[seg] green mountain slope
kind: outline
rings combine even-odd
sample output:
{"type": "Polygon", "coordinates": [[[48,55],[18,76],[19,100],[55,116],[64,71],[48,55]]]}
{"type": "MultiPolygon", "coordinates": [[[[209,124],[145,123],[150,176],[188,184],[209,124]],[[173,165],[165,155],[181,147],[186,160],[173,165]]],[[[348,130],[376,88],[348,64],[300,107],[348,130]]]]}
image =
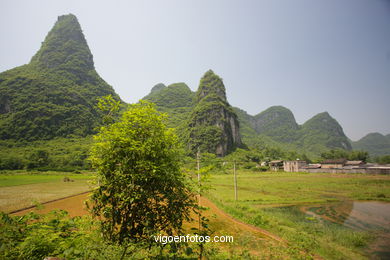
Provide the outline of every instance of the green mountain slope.
{"type": "Polygon", "coordinates": [[[278,142],[294,142],[297,138],[297,131],[299,127],[295,120],[293,113],[288,109],[282,106],[273,106],[258,114],[253,117],[253,127],[257,133],[268,136],[278,142]]]}
{"type": "MultiPolygon", "coordinates": [[[[292,112],[287,108],[280,106],[274,106],[254,116],[239,108],[231,107],[226,100],[225,88],[220,78],[210,71],[203,77],[196,95],[183,83],[174,84],[166,87],[162,84],[156,85],[148,96],[144,98],[157,104],[159,110],[168,113],[170,126],[178,129],[179,134],[184,142],[189,144],[194,153],[194,147],[201,146],[203,150],[213,152],[224,132],[237,134],[234,130],[236,126],[235,120],[239,121],[239,137],[246,146],[253,147],[277,147],[289,151],[296,151],[317,158],[321,153],[330,149],[342,149],[351,150],[350,140],[346,137],[340,124],[326,112],[318,114],[302,125],[298,125],[292,112]],[[227,124],[222,127],[222,122],[228,122],[232,120],[232,127],[224,128],[227,124]],[[214,143],[214,145],[204,147],[203,140],[209,144],[214,143]]],[[[235,143],[231,140],[224,143],[235,143]]]]}
{"type": "Polygon", "coordinates": [[[359,140],[355,142],[352,142],[352,146],[354,148],[352,149],[368,151],[371,156],[379,156],[390,155],[390,135],[385,136],[379,133],[370,133],[365,136],[359,140]]]}
{"type": "Polygon", "coordinates": [[[234,108],[240,123],[243,142],[249,146],[254,146],[283,147],[285,150],[296,151],[313,156],[317,156],[324,151],[337,148],[350,150],[351,146],[349,140],[345,135],[342,128],[337,121],[326,112],[316,115],[301,126],[296,123],[294,116],[290,110],[281,106],[273,106],[255,116],[251,116],[239,108],[234,108]]]}
{"type": "Polygon", "coordinates": [[[185,83],[175,83],[170,85],[166,87],[164,84],[160,83],[153,87],[150,93],[142,99],[152,102],[156,104],[159,111],[169,114],[168,122],[168,126],[174,128],[178,128],[179,132],[178,134],[182,137],[188,122],[189,116],[194,105],[195,95],[185,83]]]}
{"type": "Polygon", "coordinates": [[[85,136],[94,132],[94,128],[100,123],[100,116],[95,107],[97,98],[103,96],[111,94],[117,99],[119,98],[112,88],[98,75],[94,67],[93,58],[76,17],[70,14],[57,17],[57,22],[46,37],[40,49],[33,57],[30,63],[4,72],[0,73],[0,91],[1,95],[0,102],[0,139],[34,140],[73,135],[80,136],[85,136]]]}
{"type": "Polygon", "coordinates": [[[239,132],[239,123],[236,115],[232,107],[227,103],[225,88],[221,78],[211,70],[208,70],[201,79],[196,95],[196,102],[190,116],[189,123],[188,141],[190,150],[195,154],[198,149],[202,152],[206,152],[213,153],[219,156],[224,156],[235,149],[237,147],[241,146],[241,138],[239,132]]]}
{"type": "Polygon", "coordinates": [[[161,83],[154,86],[149,94],[142,98],[156,104],[158,110],[168,114],[168,125],[176,130],[181,140],[191,153],[195,154],[199,148],[201,152],[207,152],[216,154],[220,156],[224,156],[236,148],[242,146],[241,137],[239,133],[239,124],[236,113],[226,100],[225,87],[221,78],[209,70],[204,75],[200,81],[199,87],[196,93],[192,92],[185,83],[177,83],[166,86],[161,83]]]}
{"type": "Polygon", "coordinates": [[[351,145],[348,139],[344,133],[342,128],[336,120],[330,116],[328,112],[324,112],[316,115],[303,124],[299,132],[300,137],[297,143],[302,146],[306,150],[313,152],[319,152],[324,151],[327,149],[335,149],[339,148],[342,149],[351,150],[351,145]]]}

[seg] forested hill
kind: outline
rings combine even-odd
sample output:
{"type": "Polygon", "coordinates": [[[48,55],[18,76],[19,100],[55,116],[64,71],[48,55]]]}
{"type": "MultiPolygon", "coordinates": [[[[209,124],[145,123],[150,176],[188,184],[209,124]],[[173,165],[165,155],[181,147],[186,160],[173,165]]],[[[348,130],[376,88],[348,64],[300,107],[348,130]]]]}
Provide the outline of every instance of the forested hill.
{"type": "Polygon", "coordinates": [[[355,149],[360,150],[364,150],[370,153],[370,155],[375,156],[379,156],[390,155],[390,134],[386,135],[383,135],[379,133],[370,133],[359,140],[355,142],[352,142],[352,147],[355,149]]]}
{"type": "Polygon", "coordinates": [[[195,105],[191,113],[188,126],[189,130],[188,138],[187,142],[191,151],[196,154],[197,149],[218,155],[219,156],[224,156],[231,152],[236,148],[242,146],[238,120],[237,116],[227,100],[226,95],[226,90],[222,79],[211,70],[208,70],[203,76],[200,81],[199,87],[196,93],[196,100],[195,105]]]}
{"type": "Polygon", "coordinates": [[[111,94],[114,98],[119,99],[113,88],[104,81],[98,74],[95,69],[92,55],[77,19],[73,14],[60,16],[42,44],[40,50],[36,53],[28,64],[0,73],[0,139],[11,139],[26,140],[49,139],[56,137],[73,135],[84,136],[93,133],[95,127],[99,124],[101,116],[95,107],[97,98],[111,94]]]}
{"type": "Polygon", "coordinates": [[[195,95],[185,83],[176,83],[166,86],[160,83],[153,87],[150,93],[142,99],[152,102],[156,104],[159,110],[166,113],[170,115],[168,119],[168,126],[176,128],[183,125],[184,128],[185,121],[190,113],[195,101],[195,95]]]}
{"type": "Polygon", "coordinates": [[[293,113],[287,108],[280,106],[273,106],[254,116],[248,114],[239,108],[235,108],[240,124],[242,127],[241,132],[243,137],[243,141],[248,145],[259,145],[278,146],[285,149],[294,150],[311,155],[318,155],[323,152],[330,149],[342,149],[351,150],[351,145],[342,128],[339,123],[326,112],[317,114],[302,125],[298,125],[295,120],[293,113]]]}
{"type": "Polygon", "coordinates": [[[226,99],[225,88],[221,78],[212,71],[208,70],[201,79],[199,87],[196,93],[192,92],[185,83],[177,83],[166,86],[161,83],[154,86],[149,94],[143,98],[156,104],[159,110],[168,114],[168,125],[177,129],[178,134],[181,140],[194,155],[198,148],[203,152],[208,152],[223,156],[230,152],[235,148],[241,146],[241,141],[239,131],[239,124],[236,115],[226,99]]]}
{"type": "MultiPolygon", "coordinates": [[[[351,146],[350,142],[344,133],[342,128],[339,123],[326,112],[317,115],[302,125],[298,125],[295,120],[293,113],[288,109],[282,106],[273,106],[258,114],[253,116],[238,108],[230,108],[230,106],[225,106],[227,110],[233,109],[234,113],[233,117],[237,118],[239,123],[240,139],[248,146],[278,146],[283,149],[294,150],[311,155],[317,156],[330,149],[343,149],[350,150],[351,146]]],[[[185,83],[178,83],[167,86],[161,83],[153,87],[149,95],[143,98],[156,104],[159,110],[167,113],[171,116],[168,121],[169,125],[178,129],[179,134],[183,140],[188,140],[189,133],[195,131],[188,124],[197,109],[202,106],[197,105],[197,94],[191,91],[185,83]]],[[[223,96],[226,101],[225,88],[215,88],[220,91],[219,95],[211,94],[216,96],[214,103],[221,102],[218,96],[223,96]]],[[[197,121],[204,121],[213,115],[212,111],[208,110],[204,119],[197,121]]],[[[208,137],[213,136],[209,132],[208,137]]]]}

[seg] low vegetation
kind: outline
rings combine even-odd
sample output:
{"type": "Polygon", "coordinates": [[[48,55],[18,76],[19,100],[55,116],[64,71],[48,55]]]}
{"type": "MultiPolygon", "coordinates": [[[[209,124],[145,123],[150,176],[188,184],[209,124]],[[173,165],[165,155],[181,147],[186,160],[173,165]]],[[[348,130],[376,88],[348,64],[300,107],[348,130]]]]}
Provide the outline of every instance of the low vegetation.
{"type": "Polygon", "coordinates": [[[83,138],[77,137],[71,138],[58,138],[44,141],[44,140],[30,142],[26,141],[20,141],[6,140],[0,141],[0,170],[34,170],[47,171],[51,170],[60,171],[77,171],[90,169],[90,165],[87,160],[88,154],[92,141],[92,137],[87,137],[83,138]]]}

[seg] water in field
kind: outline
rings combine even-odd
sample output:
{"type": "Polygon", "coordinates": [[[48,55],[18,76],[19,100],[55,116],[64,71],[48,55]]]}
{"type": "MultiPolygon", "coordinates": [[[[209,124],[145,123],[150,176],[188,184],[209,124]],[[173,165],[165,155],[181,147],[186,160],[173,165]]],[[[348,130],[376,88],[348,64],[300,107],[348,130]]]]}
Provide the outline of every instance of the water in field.
{"type": "Polygon", "coordinates": [[[301,209],[308,215],[324,220],[326,220],[338,223],[355,230],[360,230],[370,232],[376,236],[376,240],[371,245],[368,250],[368,252],[373,258],[386,259],[390,259],[390,203],[372,201],[368,202],[349,201],[345,201],[340,203],[334,203],[322,205],[301,207],[301,209]]]}

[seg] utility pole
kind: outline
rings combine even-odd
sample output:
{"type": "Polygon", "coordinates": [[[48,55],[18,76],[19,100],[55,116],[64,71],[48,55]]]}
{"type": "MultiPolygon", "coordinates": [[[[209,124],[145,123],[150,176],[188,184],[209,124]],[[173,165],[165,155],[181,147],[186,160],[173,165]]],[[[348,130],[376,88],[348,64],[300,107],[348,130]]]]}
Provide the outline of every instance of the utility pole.
{"type": "Polygon", "coordinates": [[[233,165],[234,181],[234,187],[235,197],[235,201],[239,200],[238,199],[237,188],[237,183],[236,168],[236,163],[234,160],[233,165]]]}
{"type": "Polygon", "coordinates": [[[197,168],[198,186],[198,208],[199,206],[198,213],[198,222],[199,226],[198,227],[200,233],[201,227],[201,215],[200,211],[201,203],[201,187],[200,170],[200,151],[198,147],[197,156],[197,168]]]}

